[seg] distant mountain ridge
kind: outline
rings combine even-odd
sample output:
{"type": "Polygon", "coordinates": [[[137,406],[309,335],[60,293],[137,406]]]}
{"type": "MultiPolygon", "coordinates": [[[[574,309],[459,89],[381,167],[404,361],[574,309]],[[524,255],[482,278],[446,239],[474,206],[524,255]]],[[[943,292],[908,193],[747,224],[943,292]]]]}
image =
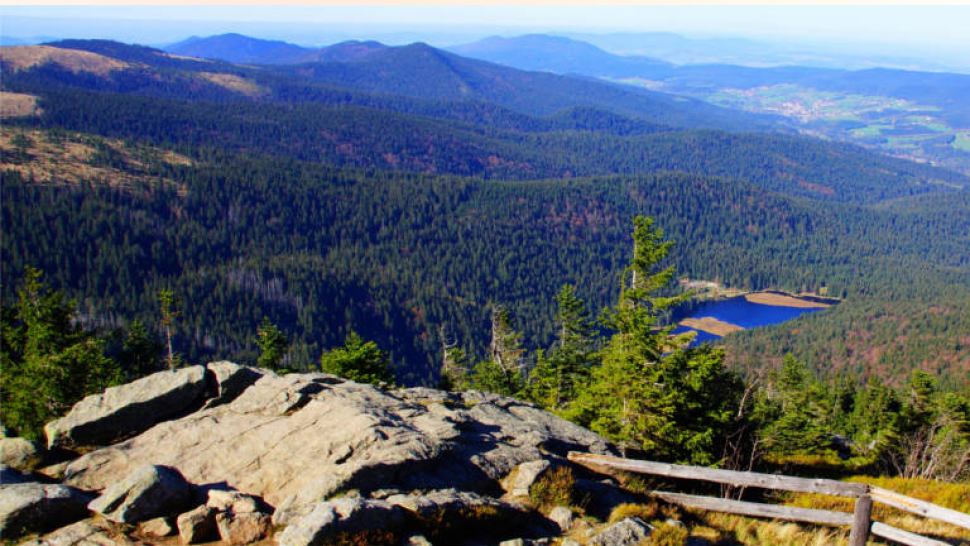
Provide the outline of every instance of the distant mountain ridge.
{"type": "Polygon", "coordinates": [[[281,41],[260,39],[233,33],[205,37],[192,37],[164,48],[165,52],[185,56],[220,60],[237,63],[280,65],[322,61],[327,62],[343,62],[356,60],[387,47],[375,41],[347,41],[323,48],[308,48],[281,41]]]}

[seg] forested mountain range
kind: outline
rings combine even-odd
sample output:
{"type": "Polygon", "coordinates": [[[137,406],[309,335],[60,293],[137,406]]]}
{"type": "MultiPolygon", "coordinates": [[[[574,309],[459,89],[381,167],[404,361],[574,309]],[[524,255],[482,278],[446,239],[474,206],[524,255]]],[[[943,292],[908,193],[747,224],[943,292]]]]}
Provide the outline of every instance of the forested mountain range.
{"type": "MultiPolygon", "coordinates": [[[[555,292],[568,282],[597,310],[612,302],[629,249],[629,219],[638,213],[654,216],[677,246],[671,256],[681,275],[752,289],[826,290],[846,300],[833,309],[790,324],[746,334],[747,344],[728,343],[738,365],[758,367],[791,349],[819,371],[836,368],[898,380],[915,366],[934,370],[952,384],[966,384],[970,311],[970,182],[964,175],[881,155],[849,145],[769,132],[772,122],[680,99],[585,80],[507,69],[419,46],[380,49],[354,62],[258,67],[172,57],[156,50],[106,42],[69,42],[32,50],[2,48],[3,91],[35,97],[41,114],[3,120],[3,279],[18,279],[25,265],[42,268],[52,284],[79,298],[86,320],[114,327],[137,318],[154,323],[157,290],[172,286],[186,302],[176,342],[190,359],[252,356],[255,327],[265,314],[293,336],[292,364],[307,368],[353,328],[392,352],[399,378],[412,385],[436,380],[443,334],[481,355],[487,342],[490,305],[505,305],[533,347],[550,343],[555,292]],[[87,168],[67,172],[51,158],[80,146],[91,150],[72,157],[87,168]],[[398,80],[393,69],[413,71],[415,80],[398,80]]],[[[17,282],[5,282],[4,299],[15,291],[17,282]]]]}

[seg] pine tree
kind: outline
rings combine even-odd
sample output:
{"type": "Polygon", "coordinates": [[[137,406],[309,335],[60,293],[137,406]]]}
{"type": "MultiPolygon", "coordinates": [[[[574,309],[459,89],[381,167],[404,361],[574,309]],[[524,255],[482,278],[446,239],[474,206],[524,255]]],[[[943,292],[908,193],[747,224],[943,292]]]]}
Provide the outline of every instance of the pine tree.
{"type": "Polygon", "coordinates": [[[3,309],[0,345],[0,371],[3,414],[3,423],[20,435],[32,439],[40,439],[43,434],[43,425],[67,412],[71,406],[85,396],[122,381],[122,373],[117,363],[105,356],[103,341],[76,325],[73,319],[75,305],[73,301],[67,301],[61,293],[50,290],[41,281],[41,272],[27,267],[16,307],[3,309]]]}
{"type": "Polygon", "coordinates": [[[686,349],[686,339],[669,336],[672,327],[660,327],[660,314],[683,300],[686,296],[659,297],[654,294],[669,283],[675,273],[671,267],[659,268],[673,243],[663,241],[663,231],[653,229],[651,219],[637,216],[634,220],[634,256],[622,278],[621,295],[616,307],[606,313],[604,323],[614,330],[601,354],[603,363],[592,370],[589,386],[582,391],[567,415],[618,443],[623,450],[654,458],[697,464],[714,464],[731,423],[741,388],[740,380],[723,367],[724,353],[706,346],[686,349]]]}
{"type": "Polygon", "coordinates": [[[378,386],[388,386],[394,384],[394,377],[387,354],[383,351],[372,341],[365,342],[356,332],[351,331],[346,338],[344,347],[335,349],[325,353],[321,356],[320,363],[321,370],[354,381],[362,383],[368,383],[378,386]]]}
{"type": "Polygon", "coordinates": [[[594,325],[586,308],[584,301],[576,296],[573,286],[564,285],[556,297],[558,308],[557,320],[558,326],[558,337],[554,346],[548,352],[538,351],[536,365],[529,374],[529,380],[525,394],[528,399],[546,409],[554,411],[562,410],[575,399],[578,386],[585,384],[595,357],[596,334],[594,325]]]}
{"type": "Polygon", "coordinates": [[[522,334],[514,329],[510,313],[501,306],[493,306],[491,317],[491,340],[489,346],[489,359],[476,364],[469,379],[471,388],[508,396],[517,395],[524,387],[525,350],[521,345],[522,334]]]}
{"type": "Polygon", "coordinates": [[[269,318],[264,316],[263,320],[257,331],[257,336],[255,340],[261,351],[257,361],[258,366],[275,371],[280,371],[281,365],[289,347],[290,340],[276,325],[271,322],[269,318]]]}
{"type": "Polygon", "coordinates": [[[165,331],[167,352],[166,363],[169,369],[175,369],[180,363],[178,358],[173,351],[172,338],[172,331],[175,320],[181,315],[180,300],[171,289],[163,289],[158,292],[158,299],[160,306],[160,311],[161,317],[160,324],[165,331]]]}

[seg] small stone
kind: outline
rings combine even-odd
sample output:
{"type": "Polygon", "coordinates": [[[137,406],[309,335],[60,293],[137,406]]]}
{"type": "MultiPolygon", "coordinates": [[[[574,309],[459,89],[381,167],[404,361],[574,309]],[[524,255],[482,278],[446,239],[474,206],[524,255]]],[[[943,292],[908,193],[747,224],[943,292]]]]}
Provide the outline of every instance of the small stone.
{"type": "Polygon", "coordinates": [[[414,535],[409,537],[405,543],[405,546],[434,546],[427,538],[422,535],[414,535]]]}
{"type": "Polygon", "coordinates": [[[590,543],[593,546],[635,546],[649,538],[653,528],[638,517],[630,517],[612,525],[602,532],[593,537],[590,543]]]}
{"type": "Polygon", "coordinates": [[[218,530],[215,520],[215,511],[208,506],[202,505],[188,512],[181,514],[177,519],[177,525],[179,534],[182,540],[186,544],[190,544],[198,542],[206,542],[215,540],[219,537],[218,530]]]}
{"type": "Polygon", "coordinates": [[[236,491],[214,490],[209,490],[208,495],[207,506],[219,512],[242,513],[260,512],[260,502],[256,497],[236,491]]]}
{"type": "Polygon", "coordinates": [[[561,506],[557,506],[551,510],[548,516],[550,520],[557,524],[561,532],[565,533],[572,527],[574,519],[573,511],[568,508],[561,506]]]}
{"type": "Polygon", "coordinates": [[[532,486],[539,478],[542,474],[550,468],[551,464],[548,460],[541,459],[520,464],[514,473],[514,480],[511,485],[510,492],[513,497],[527,497],[532,486]]]}
{"type": "Polygon", "coordinates": [[[164,517],[160,517],[142,522],[139,526],[139,531],[146,536],[156,538],[171,536],[176,530],[172,523],[171,518],[164,517]]]}
{"type": "Polygon", "coordinates": [[[7,465],[18,470],[25,472],[31,471],[38,467],[43,466],[50,458],[47,450],[36,443],[19,437],[0,438],[0,464],[7,465]]]}
{"type": "Polygon", "coordinates": [[[258,541],[268,533],[272,521],[268,514],[253,512],[237,513],[221,512],[216,514],[215,521],[221,538],[224,543],[233,545],[242,544],[247,544],[258,541]]]}
{"type": "Polygon", "coordinates": [[[520,537],[516,539],[506,540],[501,542],[498,546],[526,546],[526,541],[520,537]]]}

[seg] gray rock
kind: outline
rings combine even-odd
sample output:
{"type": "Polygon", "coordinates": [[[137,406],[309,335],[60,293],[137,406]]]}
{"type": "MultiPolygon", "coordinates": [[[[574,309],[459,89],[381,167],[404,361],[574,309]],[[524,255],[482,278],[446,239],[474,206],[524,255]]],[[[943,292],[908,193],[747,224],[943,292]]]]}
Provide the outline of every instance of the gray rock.
{"type": "Polygon", "coordinates": [[[255,368],[243,366],[227,361],[209,362],[206,367],[209,372],[211,398],[206,402],[205,407],[209,408],[232,402],[248,388],[261,378],[271,372],[255,368]]]}
{"type": "Polygon", "coordinates": [[[563,533],[567,532],[573,526],[574,516],[572,510],[566,507],[561,506],[557,506],[550,511],[548,518],[556,524],[563,533]]]}
{"type": "Polygon", "coordinates": [[[146,465],[139,468],[120,481],[107,488],[100,497],[89,503],[88,508],[113,521],[124,523],[136,523],[157,517],[177,514],[191,505],[193,494],[192,487],[177,470],[162,466],[146,465]]]}
{"type": "Polygon", "coordinates": [[[572,539],[566,538],[568,539],[564,539],[561,543],[560,546],[581,546],[581,544],[576,541],[572,539]]]}
{"type": "Polygon", "coordinates": [[[75,448],[105,445],[146,430],[157,423],[183,415],[201,405],[206,395],[206,369],[201,366],[191,366],[180,370],[159,372],[124,385],[109,388],[102,393],[86,397],[76,404],[67,415],[44,426],[49,447],[75,448]]]}
{"type": "Polygon", "coordinates": [[[43,466],[50,460],[49,454],[44,447],[26,439],[17,437],[5,437],[0,439],[0,464],[6,465],[21,471],[31,471],[38,467],[43,466]]]}
{"type": "Polygon", "coordinates": [[[271,524],[271,518],[269,513],[263,510],[265,504],[258,498],[235,491],[215,490],[209,490],[207,506],[216,512],[215,522],[223,542],[230,544],[247,544],[263,538],[269,531],[271,524]]]}
{"type": "Polygon", "coordinates": [[[177,529],[173,524],[171,518],[165,517],[159,517],[141,523],[138,528],[140,533],[148,537],[157,538],[161,538],[173,535],[177,529]]]}
{"type": "Polygon", "coordinates": [[[620,521],[593,537],[589,543],[593,546],[635,546],[649,538],[653,528],[638,517],[631,517],[620,521]]]}
{"type": "Polygon", "coordinates": [[[493,498],[470,492],[447,489],[407,495],[394,495],[386,499],[388,503],[399,506],[411,512],[420,519],[454,521],[475,513],[487,510],[498,518],[508,519],[513,515],[517,515],[520,511],[518,507],[493,498]]]}
{"type": "Polygon", "coordinates": [[[90,501],[90,496],[69,486],[34,483],[23,483],[0,486],[0,528],[5,539],[17,537],[29,532],[46,532],[88,517],[90,515],[85,505],[90,501]]]}
{"type": "Polygon", "coordinates": [[[453,394],[428,389],[385,392],[373,387],[318,374],[265,375],[230,403],[197,411],[176,420],[163,422],[129,440],[91,452],[71,462],[65,473],[65,482],[84,489],[101,490],[143,464],[159,464],[176,468],[191,482],[203,486],[216,483],[261,498],[274,507],[273,523],[285,525],[311,512],[317,504],[337,494],[357,489],[364,495],[379,489],[428,490],[452,488],[491,493],[517,465],[573,450],[606,454],[615,453],[610,444],[594,433],[518,400],[479,393],[453,394]]]}
{"type": "Polygon", "coordinates": [[[177,519],[177,526],[180,537],[185,544],[190,544],[200,542],[206,542],[216,540],[219,536],[215,520],[216,511],[206,505],[202,505],[188,512],[179,515],[177,519]]]}
{"type": "Polygon", "coordinates": [[[521,464],[514,470],[514,478],[510,484],[509,491],[513,497],[527,497],[533,484],[538,480],[540,476],[548,470],[552,465],[549,460],[541,459],[521,464]]]}
{"type": "Polygon", "coordinates": [[[110,528],[109,523],[102,521],[87,519],[59,529],[39,539],[23,543],[19,546],[139,546],[144,543],[131,540],[127,537],[110,528]]]}
{"type": "Polygon", "coordinates": [[[527,541],[521,538],[515,538],[517,539],[506,540],[499,543],[499,546],[526,546],[531,543],[531,541],[527,541]]]}
{"type": "Polygon", "coordinates": [[[278,546],[306,546],[324,544],[337,535],[345,533],[349,534],[360,533],[374,530],[391,531],[402,526],[405,522],[404,511],[399,507],[386,501],[345,498],[318,503],[312,512],[286,527],[278,538],[278,546]]]}
{"type": "Polygon", "coordinates": [[[258,512],[245,512],[241,513],[229,512],[216,513],[215,520],[221,538],[224,543],[233,545],[238,544],[247,544],[258,541],[267,535],[271,526],[271,519],[270,515],[258,512]]]}

